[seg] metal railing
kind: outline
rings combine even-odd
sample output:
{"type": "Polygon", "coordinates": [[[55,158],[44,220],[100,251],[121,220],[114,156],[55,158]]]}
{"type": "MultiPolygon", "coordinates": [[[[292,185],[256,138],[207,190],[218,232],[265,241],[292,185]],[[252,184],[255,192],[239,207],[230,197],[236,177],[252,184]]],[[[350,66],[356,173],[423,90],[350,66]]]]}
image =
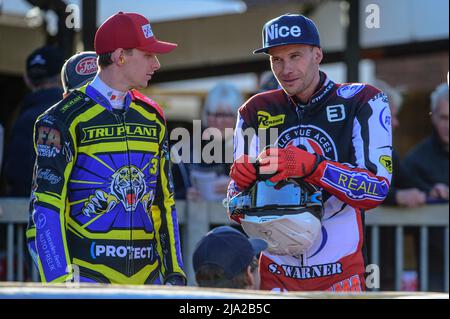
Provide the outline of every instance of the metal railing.
{"type": "MultiPolygon", "coordinates": [[[[419,265],[420,290],[428,292],[428,267],[429,263],[428,242],[429,227],[444,227],[444,235],[443,249],[444,257],[443,273],[444,291],[449,292],[449,204],[440,204],[411,209],[406,209],[382,206],[366,213],[366,226],[371,229],[369,263],[378,265],[380,261],[380,227],[390,226],[395,227],[395,282],[395,290],[401,290],[401,279],[404,268],[404,228],[412,226],[420,228],[420,250],[419,265]]],[[[194,286],[195,280],[191,259],[195,245],[205,233],[211,229],[212,225],[218,225],[229,224],[230,222],[221,203],[211,202],[195,202],[177,201],[176,204],[179,223],[181,227],[182,243],[185,268],[189,284],[194,286]]],[[[24,254],[29,254],[24,244],[26,222],[28,222],[28,198],[0,198],[0,224],[6,224],[6,236],[0,236],[0,242],[6,237],[6,255],[7,281],[24,281],[24,254]]],[[[38,274],[35,267],[31,267],[31,281],[38,281],[38,274]]]]}

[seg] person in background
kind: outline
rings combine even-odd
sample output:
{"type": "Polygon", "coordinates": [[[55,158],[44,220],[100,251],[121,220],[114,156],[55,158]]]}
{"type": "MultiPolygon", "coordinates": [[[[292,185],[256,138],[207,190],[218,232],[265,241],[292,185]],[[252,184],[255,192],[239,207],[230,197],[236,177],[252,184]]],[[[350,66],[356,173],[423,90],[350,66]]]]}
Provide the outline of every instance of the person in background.
{"type": "Polygon", "coordinates": [[[66,97],[72,91],[81,87],[87,83],[92,81],[97,73],[98,69],[97,58],[97,54],[93,51],[84,51],[82,52],[78,52],[69,58],[64,64],[61,70],[61,79],[63,86],[64,92],[63,96],[66,97]]]}
{"type": "MultiPolygon", "coordinates": [[[[394,147],[392,153],[392,173],[393,173],[388,195],[382,205],[401,206],[411,208],[419,207],[426,204],[427,197],[427,193],[430,189],[412,172],[406,167],[394,147]]],[[[414,242],[417,238],[417,232],[411,228],[406,228],[404,238],[405,260],[405,269],[402,274],[402,287],[403,290],[412,289],[414,285],[407,285],[403,283],[409,282],[417,284],[417,258],[418,254],[414,247],[414,242]]],[[[402,104],[403,100],[401,93],[382,80],[376,79],[373,84],[385,93],[388,98],[391,115],[391,124],[394,134],[400,125],[398,117],[402,104]]],[[[380,278],[381,288],[384,290],[391,290],[395,288],[393,287],[395,268],[395,250],[383,249],[380,253],[380,267],[383,271],[380,278]]],[[[395,239],[391,228],[387,227],[380,227],[380,234],[381,244],[394,247],[395,243],[395,239]]]]}
{"type": "MultiPolygon", "coordinates": [[[[449,198],[448,173],[449,175],[449,94],[448,83],[442,83],[435,88],[431,95],[431,112],[430,112],[433,130],[430,136],[413,148],[405,157],[405,164],[409,170],[419,177],[421,181],[431,189],[427,203],[437,203],[448,202],[449,198]]],[[[443,291],[443,274],[445,270],[443,267],[444,245],[445,232],[443,227],[434,227],[430,229],[428,236],[429,248],[429,285],[428,289],[431,291],[443,291]]],[[[420,245],[419,240],[420,236],[416,233],[415,240],[416,253],[418,254],[420,245]]],[[[420,263],[418,266],[420,272],[420,263]]]]}
{"type": "Polygon", "coordinates": [[[448,177],[449,171],[449,91],[447,83],[443,83],[438,85],[431,95],[431,118],[433,130],[431,135],[411,150],[405,157],[405,164],[411,172],[413,172],[431,189],[430,196],[434,199],[448,201],[449,197],[448,177]]]}
{"type": "Polygon", "coordinates": [[[196,246],[193,256],[193,266],[197,283],[201,287],[248,289],[258,290],[260,283],[258,271],[258,256],[260,252],[267,248],[267,244],[264,240],[258,239],[249,239],[241,232],[229,226],[221,226],[211,230],[202,238],[196,246]]]}
{"type": "Polygon", "coordinates": [[[188,165],[190,176],[192,186],[187,190],[187,199],[192,200],[221,200],[226,197],[227,187],[230,180],[228,176],[233,158],[233,131],[238,107],[243,103],[243,97],[240,91],[233,85],[228,83],[222,82],[213,87],[208,93],[205,102],[202,113],[202,156],[201,163],[197,164],[195,163],[188,165]],[[205,145],[210,145],[214,139],[216,148],[211,152],[205,152],[205,145]],[[204,188],[207,183],[214,188],[207,191],[204,188]],[[222,154],[215,153],[220,147],[222,154]],[[211,155],[210,159],[206,158],[211,155]]]}
{"type": "Polygon", "coordinates": [[[22,101],[17,119],[13,125],[5,156],[6,156],[3,171],[6,184],[5,195],[24,197],[29,196],[31,191],[30,187],[32,179],[35,156],[33,146],[33,126],[38,116],[48,109],[51,106],[61,100],[63,92],[61,85],[60,75],[60,71],[64,61],[63,51],[58,48],[51,46],[44,46],[33,51],[28,57],[26,61],[26,71],[24,77],[25,82],[31,91],[22,101]]]}

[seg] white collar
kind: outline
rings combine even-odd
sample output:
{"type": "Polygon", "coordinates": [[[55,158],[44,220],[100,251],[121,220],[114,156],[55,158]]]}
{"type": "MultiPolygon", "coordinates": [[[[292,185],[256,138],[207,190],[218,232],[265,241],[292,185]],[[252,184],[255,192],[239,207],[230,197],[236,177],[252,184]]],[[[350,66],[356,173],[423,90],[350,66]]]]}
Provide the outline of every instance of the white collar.
{"type": "Polygon", "coordinates": [[[101,79],[98,74],[97,74],[93,80],[90,84],[90,85],[109,101],[109,102],[114,109],[123,109],[124,107],[124,100],[126,96],[127,92],[123,92],[112,88],[109,86],[103,81],[101,79]]]}

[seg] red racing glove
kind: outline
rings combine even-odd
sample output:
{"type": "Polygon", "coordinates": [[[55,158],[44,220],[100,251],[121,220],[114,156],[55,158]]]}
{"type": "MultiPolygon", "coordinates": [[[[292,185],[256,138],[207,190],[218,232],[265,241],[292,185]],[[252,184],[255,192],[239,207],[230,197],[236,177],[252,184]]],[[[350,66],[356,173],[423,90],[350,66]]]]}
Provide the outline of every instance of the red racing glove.
{"type": "Polygon", "coordinates": [[[246,189],[255,182],[257,177],[257,173],[254,164],[255,160],[252,160],[248,155],[243,154],[239,158],[235,160],[230,170],[230,176],[235,182],[241,192],[246,189]]]}
{"type": "Polygon", "coordinates": [[[286,149],[278,148],[268,148],[262,151],[258,157],[259,165],[259,174],[271,175],[273,176],[268,180],[273,183],[276,183],[290,177],[301,177],[309,176],[317,168],[318,160],[318,156],[310,153],[292,145],[289,145],[286,149]]]}

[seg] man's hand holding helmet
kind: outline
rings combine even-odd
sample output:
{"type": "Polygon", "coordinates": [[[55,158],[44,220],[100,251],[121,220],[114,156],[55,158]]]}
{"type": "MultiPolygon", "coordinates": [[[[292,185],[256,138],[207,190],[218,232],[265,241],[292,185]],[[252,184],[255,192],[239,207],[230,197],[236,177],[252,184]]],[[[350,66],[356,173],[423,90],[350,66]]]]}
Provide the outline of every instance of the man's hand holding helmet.
{"type": "Polygon", "coordinates": [[[239,189],[240,190],[245,190],[255,182],[257,178],[257,172],[254,164],[256,159],[249,157],[248,155],[244,154],[237,158],[234,162],[230,170],[230,176],[235,182],[239,189]]]}
{"type": "Polygon", "coordinates": [[[303,178],[312,174],[317,167],[319,158],[316,154],[312,154],[304,150],[291,145],[283,149],[281,148],[267,148],[262,151],[258,157],[259,169],[259,175],[271,175],[269,181],[275,184],[290,177],[296,177],[303,178]]]}

